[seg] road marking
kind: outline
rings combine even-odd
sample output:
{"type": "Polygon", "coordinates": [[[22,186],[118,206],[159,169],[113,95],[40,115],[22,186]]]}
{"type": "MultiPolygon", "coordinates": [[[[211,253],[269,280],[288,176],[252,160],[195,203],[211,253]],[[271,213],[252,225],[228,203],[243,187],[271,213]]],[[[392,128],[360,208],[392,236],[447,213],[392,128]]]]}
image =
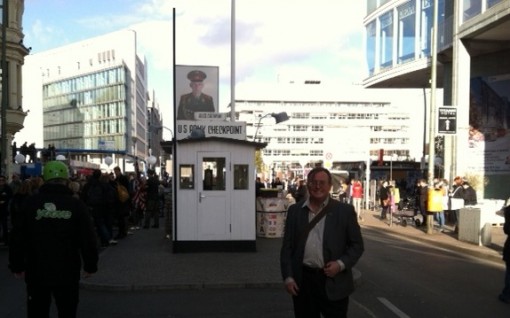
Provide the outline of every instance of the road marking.
{"type": "Polygon", "coordinates": [[[364,311],[367,316],[368,317],[373,318],[377,318],[377,316],[369,309],[365,306],[355,300],[351,297],[350,298],[350,303],[351,301],[355,304],[353,305],[357,305],[360,309],[364,311]]]}
{"type": "Polygon", "coordinates": [[[402,318],[410,318],[410,317],[399,309],[389,301],[386,299],[381,297],[377,297],[378,300],[389,309],[399,317],[402,318]]]}

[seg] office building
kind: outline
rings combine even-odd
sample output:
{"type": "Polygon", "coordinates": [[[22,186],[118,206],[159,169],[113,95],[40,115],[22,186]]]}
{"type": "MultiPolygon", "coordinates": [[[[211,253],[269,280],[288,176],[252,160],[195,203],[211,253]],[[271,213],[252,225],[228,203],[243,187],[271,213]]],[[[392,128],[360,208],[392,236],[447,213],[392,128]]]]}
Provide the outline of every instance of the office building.
{"type": "MultiPolygon", "coordinates": [[[[137,51],[137,33],[133,30],[123,30],[27,56],[25,64],[23,85],[31,108],[28,118],[37,121],[33,127],[25,126],[35,133],[42,118],[42,140],[29,140],[37,143],[38,147],[54,146],[58,153],[69,159],[73,159],[72,164],[87,167],[89,162],[104,168],[104,157],[113,156],[113,165],[118,165],[127,170],[133,170],[131,163],[136,159],[146,160],[149,152],[148,119],[148,109],[149,97],[147,85],[147,62],[137,51]]],[[[37,139],[38,133],[29,135],[37,139]]],[[[29,138],[26,133],[23,138],[29,138]]],[[[28,140],[18,140],[22,143],[28,140]]]]}
{"type": "Polygon", "coordinates": [[[396,97],[391,90],[365,90],[359,87],[341,87],[324,84],[307,84],[303,83],[281,84],[256,91],[256,96],[240,92],[236,101],[236,111],[239,120],[247,122],[247,139],[268,143],[263,152],[263,159],[266,169],[286,178],[292,175],[301,175],[316,164],[320,162],[328,168],[348,168],[347,163],[358,164],[379,160],[381,153],[386,161],[397,161],[420,162],[423,155],[423,130],[419,124],[423,122],[423,112],[416,112],[415,109],[423,109],[423,98],[421,90],[400,91],[396,97]],[[289,117],[289,120],[276,124],[275,119],[268,115],[285,111],[289,117]]]}

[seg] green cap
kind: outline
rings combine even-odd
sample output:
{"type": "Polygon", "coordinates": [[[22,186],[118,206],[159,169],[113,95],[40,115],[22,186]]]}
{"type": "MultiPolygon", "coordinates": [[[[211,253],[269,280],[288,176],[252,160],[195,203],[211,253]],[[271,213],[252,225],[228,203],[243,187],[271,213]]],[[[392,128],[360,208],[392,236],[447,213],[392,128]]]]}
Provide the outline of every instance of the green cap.
{"type": "Polygon", "coordinates": [[[43,179],[46,181],[59,178],[62,179],[67,179],[69,176],[68,168],[63,162],[59,161],[50,161],[45,164],[43,171],[43,179]]]}

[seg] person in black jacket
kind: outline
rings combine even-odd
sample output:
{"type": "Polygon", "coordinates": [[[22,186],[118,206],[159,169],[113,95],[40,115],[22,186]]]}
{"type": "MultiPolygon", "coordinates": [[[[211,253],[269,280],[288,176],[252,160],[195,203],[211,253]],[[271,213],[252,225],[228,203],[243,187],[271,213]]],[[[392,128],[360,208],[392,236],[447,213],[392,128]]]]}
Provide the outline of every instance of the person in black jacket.
{"type": "Polygon", "coordinates": [[[507,202],[507,206],[503,209],[505,221],[503,230],[507,237],[504,245],[503,252],[503,259],[506,265],[506,270],[505,274],[504,287],[500,295],[499,296],[499,300],[505,303],[510,304],[510,207],[507,202]]]}
{"type": "Polygon", "coordinates": [[[10,200],[13,196],[13,192],[11,188],[7,183],[7,179],[4,175],[0,175],[0,235],[0,243],[6,245],[8,244],[9,234],[8,217],[9,219],[9,208],[8,210],[10,200]]]}
{"type": "MultiPolygon", "coordinates": [[[[118,234],[113,238],[116,240],[121,239],[127,236],[128,232],[127,223],[127,218],[129,214],[130,208],[130,198],[123,202],[118,197],[115,201],[115,216],[117,220],[118,234]]],[[[114,169],[115,178],[114,183],[117,192],[118,186],[123,186],[126,190],[129,189],[129,181],[127,177],[123,175],[119,167],[117,165],[114,169]]]]}
{"type": "Polygon", "coordinates": [[[462,186],[464,190],[463,192],[465,205],[471,206],[477,204],[477,197],[476,190],[466,181],[464,181],[462,185],[462,186]]]}
{"type": "Polygon", "coordinates": [[[144,219],[144,229],[148,229],[150,227],[151,219],[153,219],[153,223],[152,228],[159,228],[159,181],[153,169],[148,169],[147,174],[148,174],[147,187],[147,200],[146,211],[144,219]]]}
{"type": "Polygon", "coordinates": [[[111,245],[115,245],[119,242],[113,238],[113,229],[114,213],[115,195],[113,186],[109,182],[109,176],[104,174],[99,169],[95,169],[89,181],[84,186],[82,192],[82,199],[86,204],[91,212],[92,217],[103,248],[105,248],[111,245]]]}
{"type": "Polygon", "coordinates": [[[387,218],[387,212],[391,213],[390,208],[390,194],[388,181],[384,180],[381,185],[379,189],[379,196],[381,207],[381,213],[380,217],[382,221],[383,220],[387,218]]]}
{"type": "Polygon", "coordinates": [[[352,269],[364,252],[363,240],[354,206],[334,200],[330,196],[330,191],[332,187],[332,179],[330,171],[322,167],[317,167],[309,172],[307,186],[309,194],[307,199],[291,205],[288,210],[280,255],[280,265],[286,291],[291,295],[293,300],[295,317],[317,317],[321,314],[325,317],[347,317],[349,296],[354,290],[354,282],[352,269]]]}
{"type": "Polygon", "coordinates": [[[9,267],[16,277],[25,279],[27,295],[27,317],[49,317],[50,306],[52,295],[55,301],[59,317],[76,317],[77,308],[79,299],[79,288],[80,272],[83,266],[83,276],[88,277],[97,271],[98,255],[96,239],[90,215],[86,206],[83,202],[73,196],[67,185],[68,179],[68,168],[64,163],[57,161],[47,162],[42,173],[46,183],[40,188],[39,193],[27,198],[19,213],[15,215],[12,220],[11,245],[9,251],[9,267]]]}

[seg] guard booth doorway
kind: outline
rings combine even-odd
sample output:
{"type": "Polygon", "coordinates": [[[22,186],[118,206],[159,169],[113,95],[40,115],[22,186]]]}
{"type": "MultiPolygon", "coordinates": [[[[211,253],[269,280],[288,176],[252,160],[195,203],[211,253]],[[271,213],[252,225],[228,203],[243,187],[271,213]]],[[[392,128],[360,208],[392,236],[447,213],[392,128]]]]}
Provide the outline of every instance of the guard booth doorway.
{"type": "Polygon", "coordinates": [[[230,230],[231,216],[230,201],[230,191],[226,191],[229,187],[228,181],[232,179],[230,176],[231,171],[226,167],[230,167],[230,154],[223,152],[214,153],[208,152],[199,152],[197,155],[197,167],[199,167],[199,173],[198,180],[202,180],[198,185],[198,189],[199,193],[197,209],[198,231],[198,240],[223,240],[230,239],[230,230]]]}

